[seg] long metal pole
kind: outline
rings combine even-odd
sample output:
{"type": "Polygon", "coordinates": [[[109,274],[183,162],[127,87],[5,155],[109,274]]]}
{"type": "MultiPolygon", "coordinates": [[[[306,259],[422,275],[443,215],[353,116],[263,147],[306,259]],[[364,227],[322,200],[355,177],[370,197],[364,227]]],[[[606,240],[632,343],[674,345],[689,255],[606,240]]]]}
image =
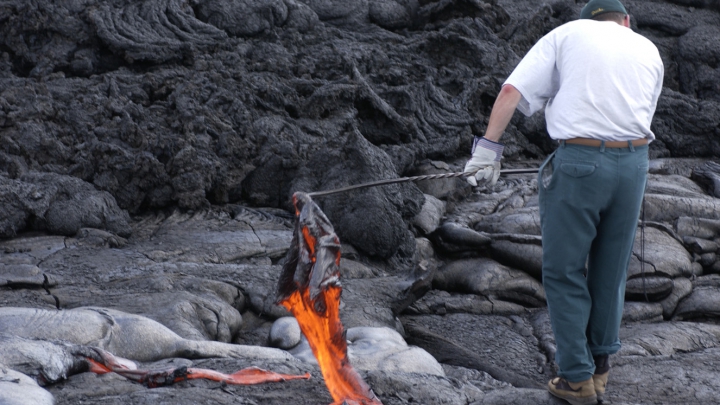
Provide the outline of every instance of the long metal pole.
{"type": "MultiPolygon", "coordinates": [[[[459,177],[468,177],[476,173],[471,172],[451,172],[453,173],[434,174],[399,178],[382,180],[354,185],[331,190],[307,193],[311,197],[316,197],[345,192],[351,190],[398,183],[413,181],[429,180],[450,178],[459,177]]],[[[520,174],[537,173],[539,169],[537,168],[528,168],[526,169],[502,169],[500,174],[520,174]]]]}

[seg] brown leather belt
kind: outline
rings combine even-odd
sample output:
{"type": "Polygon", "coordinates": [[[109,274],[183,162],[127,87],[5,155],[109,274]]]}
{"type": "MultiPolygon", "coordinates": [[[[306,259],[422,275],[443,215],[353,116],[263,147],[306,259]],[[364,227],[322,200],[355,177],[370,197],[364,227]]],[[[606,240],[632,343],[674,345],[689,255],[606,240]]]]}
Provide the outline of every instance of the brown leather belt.
{"type": "MultiPolygon", "coordinates": [[[[585,138],[574,138],[570,139],[564,140],[566,144],[574,144],[586,146],[599,147],[601,146],[602,142],[601,140],[585,138]]],[[[605,141],[604,144],[606,148],[625,148],[629,147],[628,141],[605,141]]],[[[633,147],[647,145],[648,143],[647,137],[640,139],[635,139],[630,142],[633,147]]]]}

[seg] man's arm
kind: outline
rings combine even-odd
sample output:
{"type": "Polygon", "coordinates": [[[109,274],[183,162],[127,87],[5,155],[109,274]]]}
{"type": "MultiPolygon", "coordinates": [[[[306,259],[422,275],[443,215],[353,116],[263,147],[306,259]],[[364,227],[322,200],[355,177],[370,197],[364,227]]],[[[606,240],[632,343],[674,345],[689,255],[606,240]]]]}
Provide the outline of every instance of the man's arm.
{"type": "Polygon", "coordinates": [[[516,108],[522,97],[521,93],[513,85],[507,84],[502,87],[494,104],[491,113],[486,131],[484,137],[489,140],[494,142],[498,142],[510,121],[514,113],[516,108]]]}

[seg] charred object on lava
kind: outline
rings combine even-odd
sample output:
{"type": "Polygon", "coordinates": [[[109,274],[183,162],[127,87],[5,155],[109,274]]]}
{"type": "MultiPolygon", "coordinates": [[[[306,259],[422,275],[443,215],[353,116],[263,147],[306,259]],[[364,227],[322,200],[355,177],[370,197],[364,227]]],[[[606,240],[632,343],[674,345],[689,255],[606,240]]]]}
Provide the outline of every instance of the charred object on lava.
{"type": "Polygon", "coordinates": [[[352,367],[348,360],[345,332],[339,316],[339,304],[342,290],[339,277],[339,266],[341,250],[340,242],[329,220],[307,194],[298,192],[293,195],[296,218],[294,233],[287,259],[278,283],[277,301],[291,312],[297,320],[317,360],[326,385],[335,404],[362,405],[382,405],[370,388],[352,367]]]}

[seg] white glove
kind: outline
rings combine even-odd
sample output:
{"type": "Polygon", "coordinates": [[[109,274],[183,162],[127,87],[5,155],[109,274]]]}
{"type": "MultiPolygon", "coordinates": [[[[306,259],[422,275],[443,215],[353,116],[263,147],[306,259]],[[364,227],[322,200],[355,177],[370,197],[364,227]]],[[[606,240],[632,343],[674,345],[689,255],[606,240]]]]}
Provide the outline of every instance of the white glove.
{"type": "Polygon", "coordinates": [[[494,142],[482,137],[475,136],[472,149],[472,156],[465,166],[464,172],[469,173],[476,172],[474,175],[466,177],[468,183],[473,186],[477,186],[479,181],[486,182],[486,184],[492,186],[496,183],[500,175],[500,170],[501,166],[500,161],[504,147],[504,145],[499,143],[494,142]]]}

